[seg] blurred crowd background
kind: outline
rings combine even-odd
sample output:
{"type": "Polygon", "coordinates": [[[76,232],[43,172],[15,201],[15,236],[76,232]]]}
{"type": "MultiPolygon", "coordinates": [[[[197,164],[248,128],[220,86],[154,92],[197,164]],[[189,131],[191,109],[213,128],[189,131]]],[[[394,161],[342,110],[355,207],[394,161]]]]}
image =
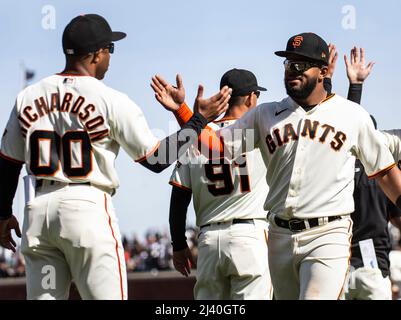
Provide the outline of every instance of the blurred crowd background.
{"type": "MultiPolygon", "coordinates": [[[[159,271],[174,270],[172,259],[172,251],[171,240],[167,231],[151,230],[147,231],[143,239],[134,234],[131,236],[123,235],[124,254],[127,267],[127,272],[149,272],[156,273],[159,271]]],[[[393,295],[393,299],[397,300],[401,300],[401,236],[398,229],[389,224],[390,233],[392,238],[393,249],[390,254],[390,267],[393,295]]],[[[15,253],[0,247],[0,278],[21,277],[25,277],[25,268],[23,256],[18,251],[15,253]]],[[[187,227],[186,234],[188,245],[191,250],[196,261],[198,249],[197,246],[198,228],[194,227],[187,227]]]]}

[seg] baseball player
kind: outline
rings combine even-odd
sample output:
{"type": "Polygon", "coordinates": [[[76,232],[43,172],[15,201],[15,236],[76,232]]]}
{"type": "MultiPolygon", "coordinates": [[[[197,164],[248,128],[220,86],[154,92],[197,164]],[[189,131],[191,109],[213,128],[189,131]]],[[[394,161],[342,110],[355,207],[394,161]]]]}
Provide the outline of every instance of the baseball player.
{"type": "MultiPolygon", "coordinates": [[[[271,300],[272,290],[268,266],[267,247],[267,236],[268,228],[265,211],[263,205],[268,189],[265,178],[266,170],[259,150],[255,149],[232,160],[225,158],[210,160],[193,147],[178,162],[169,182],[173,186],[170,205],[170,227],[173,249],[173,260],[175,268],[187,277],[194,261],[186,242],[185,233],[185,218],[192,194],[196,216],[196,223],[200,230],[198,241],[197,280],[194,289],[194,297],[198,300],[210,299],[214,300],[247,299],[271,300]]],[[[240,69],[233,69],[226,72],[221,79],[220,87],[229,86],[233,90],[228,110],[221,120],[215,122],[213,126],[215,130],[231,125],[245,113],[256,106],[260,91],[267,90],[258,85],[256,78],[252,72],[240,69]]]]}
{"type": "Polygon", "coordinates": [[[124,38],[127,34],[120,32],[113,32],[105,19],[95,14],[77,16],[65,28],[63,35],[63,49],[66,56],[66,66],[63,72],[46,78],[22,91],[18,96],[2,138],[0,158],[0,170],[3,175],[0,185],[0,244],[4,247],[15,251],[15,243],[11,235],[12,228],[21,236],[17,220],[12,214],[12,203],[21,167],[25,163],[28,174],[35,178],[35,193],[26,205],[22,236],[22,252],[26,261],[27,299],[68,299],[71,280],[75,282],[82,299],[127,299],[127,282],[123,250],[116,216],[111,198],[119,184],[114,164],[120,145],[135,161],[156,172],[162,171],[184,153],[188,142],[194,141],[206,123],[226,109],[230,91],[226,88],[210,99],[202,99],[197,112],[186,126],[187,129],[160,141],[152,134],[140,108],[124,94],[110,88],[101,82],[108,68],[110,55],[114,50],[114,42],[124,38]]]}
{"type": "MultiPolygon", "coordinates": [[[[275,299],[337,299],[341,293],[349,265],[352,224],[350,213],[354,211],[353,197],[355,156],[361,160],[369,177],[375,178],[390,200],[401,208],[401,173],[398,169],[382,135],[376,131],[368,114],[362,107],[335,94],[328,95],[323,84],[328,68],[329,49],[327,43],[318,35],[311,33],[302,33],[289,38],[285,51],[277,51],[276,55],[285,57],[284,66],[285,70],[284,81],[288,97],[278,102],[262,104],[250,111],[234,124],[218,131],[221,152],[224,145],[229,150],[239,145],[241,151],[260,148],[267,170],[266,178],[269,188],[265,203],[265,210],[269,211],[269,264],[275,299]],[[253,145],[247,142],[247,136],[235,134],[236,130],[241,130],[254,128],[253,145]]],[[[176,113],[183,123],[190,114],[184,103],[176,113]]],[[[209,146],[209,139],[202,139],[204,145],[209,146]]]]}

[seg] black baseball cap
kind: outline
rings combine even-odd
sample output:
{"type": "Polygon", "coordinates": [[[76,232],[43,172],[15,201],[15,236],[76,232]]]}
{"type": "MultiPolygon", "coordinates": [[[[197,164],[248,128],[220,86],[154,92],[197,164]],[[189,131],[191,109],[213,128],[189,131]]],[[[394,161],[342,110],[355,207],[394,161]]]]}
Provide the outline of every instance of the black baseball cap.
{"type": "Polygon", "coordinates": [[[239,96],[245,96],[250,93],[256,91],[266,91],[266,89],[258,85],[256,77],[253,73],[247,70],[234,68],[228,71],[222,76],[220,84],[220,89],[225,86],[232,88],[232,92],[231,97],[239,96]]]}
{"type": "Polygon", "coordinates": [[[329,53],[329,49],[327,43],[319,36],[313,33],[302,33],[293,36],[288,40],[287,45],[285,51],[276,51],[275,54],[279,56],[289,58],[296,57],[300,57],[309,59],[320,62],[328,66],[329,53]]]}
{"type": "Polygon", "coordinates": [[[126,37],[126,33],[112,31],[111,28],[106,19],[99,15],[95,14],[86,14],[78,16],[71,20],[69,24],[65,27],[62,38],[63,51],[67,55],[84,55],[98,50],[106,46],[111,42],[120,40],[126,37]]]}

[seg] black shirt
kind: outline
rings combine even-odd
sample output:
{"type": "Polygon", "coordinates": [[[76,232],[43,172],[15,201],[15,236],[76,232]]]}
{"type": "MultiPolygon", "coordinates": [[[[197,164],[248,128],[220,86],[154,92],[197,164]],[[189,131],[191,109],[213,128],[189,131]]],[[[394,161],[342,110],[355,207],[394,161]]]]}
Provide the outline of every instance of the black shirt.
{"type": "Polygon", "coordinates": [[[388,227],[389,218],[401,216],[401,210],[396,207],[385,195],[374,178],[369,180],[361,163],[358,159],[355,165],[355,188],[354,192],[355,210],[351,215],[354,224],[353,229],[351,265],[356,268],[363,266],[363,263],[359,246],[359,241],[372,238],[374,244],[378,265],[381,270],[384,277],[389,275],[389,253],[391,249],[391,242],[388,227]]]}

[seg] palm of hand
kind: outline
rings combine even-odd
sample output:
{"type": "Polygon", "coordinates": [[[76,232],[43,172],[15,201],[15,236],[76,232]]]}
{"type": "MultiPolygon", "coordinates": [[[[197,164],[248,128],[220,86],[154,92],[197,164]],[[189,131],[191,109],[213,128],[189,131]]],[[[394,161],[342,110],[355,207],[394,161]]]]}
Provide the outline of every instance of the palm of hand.
{"type": "Polygon", "coordinates": [[[180,105],[184,102],[185,98],[185,91],[183,88],[179,89],[174,87],[170,84],[161,94],[161,102],[163,105],[170,106],[174,107],[176,105],[180,105]]]}
{"type": "Polygon", "coordinates": [[[355,63],[357,64],[353,64],[348,70],[348,76],[350,80],[358,82],[363,82],[368,76],[370,72],[370,70],[366,68],[363,64],[359,63],[355,63]]]}

